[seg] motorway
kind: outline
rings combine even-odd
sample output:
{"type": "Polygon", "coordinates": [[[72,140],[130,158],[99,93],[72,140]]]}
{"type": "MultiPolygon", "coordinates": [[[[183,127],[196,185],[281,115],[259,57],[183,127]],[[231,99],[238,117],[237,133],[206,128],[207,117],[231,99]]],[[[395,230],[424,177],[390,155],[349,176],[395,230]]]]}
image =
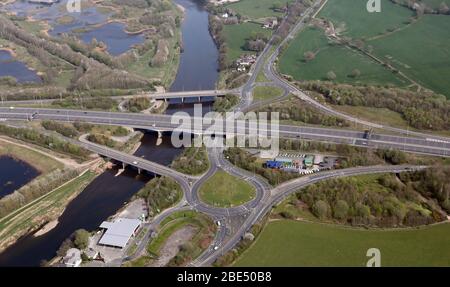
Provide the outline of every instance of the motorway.
{"type": "MultiPolygon", "coordinates": [[[[171,131],[175,130],[197,134],[202,134],[211,130],[212,124],[202,125],[201,130],[194,129],[194,122],[198,121],[202,122],[203,119],[196,117],[184,118],[188,125],[181,127],[178,121],[175,117],[168,115],[158,115],[154,114],[148,115],[135,113],[90,111],[57,109],[19,108],[12,109],[0,107],[0,119],[25,120],[50,120],[72,122],[80,121],[95,124],[128,126],[135,128],[160,131],[171,131]]],[[[437,139],[433,137],[420,137],[400,136],[388,134],[384,134],[372,133],[369,139],[365,138],[364,132],[335,128],[325,128],[285,125],[279,125],[279,138],[286,138],[345,144],[368,148],[375,148],[398,149],[407,152],[447,157],[450,156],[450,139],[437,139]]],[[[263,133],[271,134],[270,128],[261,128],[257,129],[247,124],[244,131],[239,131],[236,127],[236,122],[230,118],[225,121],[225,125],[234,125],[236,135],[262,134],[263,133]]],[[[221,129],[224,131],[215,131],[215,135],[226,134],[225,129],[221,129]]]]}

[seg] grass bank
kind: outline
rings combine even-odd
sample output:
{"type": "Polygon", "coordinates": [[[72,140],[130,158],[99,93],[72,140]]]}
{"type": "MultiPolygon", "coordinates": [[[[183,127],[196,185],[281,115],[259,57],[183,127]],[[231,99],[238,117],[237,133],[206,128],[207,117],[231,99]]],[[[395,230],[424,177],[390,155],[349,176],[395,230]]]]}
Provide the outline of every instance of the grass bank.
{"type": "Polygon", "coordinates": [[[0,156],[9,156],[27,163],[32,166],[40,172],[42,173],[46,173],[53,170],[64,167],[63,164],[51,158],[30,149],[24,148],[17,145],[4,142],[0,140],[1,143],[0,148],[0,156]]]}
{"type": "Polygon", "coordinates": [[[233,176],[223,171],[218,171],[201,186],[199,193],[199,195],[202,201],[208,204],[220,207],[230,207],[243,204],[253,199],[255,195],[255,191],[253,187],[244,181],[233,176]]]}

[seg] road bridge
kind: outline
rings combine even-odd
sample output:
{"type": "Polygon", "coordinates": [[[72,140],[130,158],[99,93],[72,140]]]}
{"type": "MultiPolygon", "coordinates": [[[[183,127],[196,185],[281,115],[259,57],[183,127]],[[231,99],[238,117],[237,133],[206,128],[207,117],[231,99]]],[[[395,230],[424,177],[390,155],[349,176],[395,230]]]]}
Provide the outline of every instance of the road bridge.
{"type": "MultiPolygon", "coordinates": [[[[166,101],[172,99],[181,99],[182,103],[186,99],[191,98],[200,100],[206,97],[222,97],[228,94],[239,94],[241,89],[231,89],[229,90],[208,90],[188,91],[166,92],[159,92],[139,93],[130,95],[114,96],[108,97],[119,102],[122,101],[127,100],[138,97],[145,97],[151,99],[158,100],[162,100],[166,101]]],[[[2,106],[29,105],[39,105],[50,104],[56,101],[62,100],[65,98],[58,98],[48,99],[38,98],[31,100],[8,100],[7,97],[0,97],[0,105],[2,106]]],[[[80,102],[85,101],[93,98],[91,97],[83,97],[77,98],[80,102]]]]}
{"type": "MultiPolygon", "coordinates": [[[[201,121],[203,119],[192,117],[184,119],[192,122],[185,127],[180,127],[180,123],[171,116],[166,115],[108,112],[75,110],[19,108],[12,109],[0,107],[0,119],[33,120],[49,120],[69,122],[75,122],[80,121],[95,124],[125,126],[147,130],[162,131],[172,131],[176,129],[179,131],[195,134],[203,134],[210,133],[212,124],[206,125],[205,123],[199,130],[193,129],[195,120],[201,121]]],[[[373,133],[369,140],[366,136],[364,132],[337,128],[321,128],[304,126],[284,125],[279,125],[279,137],[283,138],[303,140],[308,140],[341,144],[347,144],[367,148],[375,148],[396,149],[408,152],[446,157],[450,156],[450,139],[446,140],[436,140],[432,138],[424,138],[373,133]]],[[[234,135],[245,135],[266,133],[270,136],[271,130],[262,128],[256,129],[248,124],[241,132],[236,129],[234,135]]],[[[235,121],[226,120],[226,125],[236,125],[235,121]]],[[[226,135],[225,128],[223,132],[215,132],[216,135],[226,135]]]]}
{"type": "Polygon", "coordinates": [[[130,154],[113,149],[107,147],[102,145],[96,144],[91,142],[86,139],[86,135],[81,137],[78,143],[80,146],[90,151],[106,157],[120,162],[126,165],[132,166],[139,170],[144,170],[154,174],[176,178],[185,183],[190,185],[199,178],[192,176],[184,174],[163,165],[153,162],[147,160],[130,154]]]}

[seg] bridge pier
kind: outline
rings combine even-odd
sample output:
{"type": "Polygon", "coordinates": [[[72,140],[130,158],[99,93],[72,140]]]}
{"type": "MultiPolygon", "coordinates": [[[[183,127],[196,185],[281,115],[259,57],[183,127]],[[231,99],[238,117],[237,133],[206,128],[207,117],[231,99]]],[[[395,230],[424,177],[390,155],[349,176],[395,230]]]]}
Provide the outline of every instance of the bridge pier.
{"type": "Polygon", "coordinates": [[[182,97],[181,100],[182,103],[184,103],[184,97],[182,97]]]}
{"type": "Polygon", "coordinates": [[[158,131],[158,136],[157,140],[156,145],[157,146],[161,145],[162,141],[162,132],[160,131],[158,131]]]}
{"type": "Polygon", "coordinates": [[[198,97],[198,101],[200,104],[201,101],[201,97],[199,95],[198,97]]]}
{"type": "Polygon", "coordinates": [[[138,168],[138,174],[140,175],[142,171],[141,168],[138,168]]]}
{"type": "Polygon", "coordinates": [[[122,163],[122,169],[125,169],[126,168],[126,164],[124,163],[122,163]]]}

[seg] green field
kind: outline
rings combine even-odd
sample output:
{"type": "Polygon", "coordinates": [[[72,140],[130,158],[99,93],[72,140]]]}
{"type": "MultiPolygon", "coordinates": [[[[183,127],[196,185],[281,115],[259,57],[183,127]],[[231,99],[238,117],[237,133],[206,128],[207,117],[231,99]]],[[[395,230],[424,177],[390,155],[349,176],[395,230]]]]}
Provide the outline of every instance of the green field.
{"type": "Polygon", "coordinates": [[[408,123],[403,119],[402,115],[398,113],[385,108],[378,108],[358,106],[349,106],[333,105],[333,109],[357,116],[358,118],[362,118],[372,122],[376,122],[382,124],[386,124],[392,126],[404,128],[408,128],[408,123]]]}
{"type": "MultiPolygon", "coordinates": [[[[407,8],[394,4],[388,0],[382,0],[382,13],[367,13],[365,7],[367,0],[330,0],[318,16],[332,21],[339,35],[354,38],[365,39],[365,47],[372,46],[374,55],[385,62],[394,66],[414,81],[423,86],[450,97],[450,83],[448,79],[450,75],[450,38],[448,34],[450,27],[450,18],[446,15],[424,15],[419,20],[411,21],[414,12],[407,8]]],[[[438,0],[422,1],[435,9],[443,2],[438,0]]],[[[294,73],[293,77],[297,78],[305,75],[294,73]]],[[[341,55],[347,58],[351,64],[353,59],[346,55],[341,55]]],[[[309,40],[302,35],[303,40],[309,40]]],[[[287,71],[292,73],[292,69],[287,71]]],[[[338,81],[342,81],[338,76],[338,81]]]]}
{"type": "Polygon", "coordinates": [[[259,86],[254,88],[253,92],[253,96],[254,100],[266,100],[273,99],[279,97],[283,94],[283,90],[281,88],[269,86],[259,86]]]}
{"type": "Polygon", "coordinates": [[[229,25],[225,25],[223,28],[225,39],[228,48],[227,55],[227,61],[230,63],[237,59],[244,54],[254,54],[254,52],[248,51],[243,48],[245,44],[247,39],[253,34],[260,33],[270,36],[271,30],[261,28],[261,25],[253,23],[241,23],[243,24],[229,25]]]}
{"type": "Polygon", "coordinates": [[[167,266],[178,266],[183,265],[188,261],[193,259],[200,255],[209,245],[216,231],[216,227],[209,217],[203,214],[191,210],[187,211],[179,211],[172,214],[161,222],[157,236],[151,240],[147,246],[146,253],[142,256],[131,262],[124,263],[125,266],[138,267],[142,267],[147,266],[152,263],[154,258],[159,256],[159,253],[166,243],[169,238],[177,231],[188,226],[195,228],[196,232],[190,240],[189,242],[180,242],[184,247],[180,249],[175,257],[170,260],[167,266]]]}
{"type": "Polygon", "coordinates": [[[253,187],[244,181],[233,176],[223,171],[218,171],[202,185],[199,192],[199,196],[202,201],[208,204],[220,207],[227,207],[240,205],[251,200],[255,195],[255,191],[253,187]]]}
{"type": "Polygon", "coordinates": [[[257,19],[266,17],[277,16],[282,16],[282,13],[278,12],[275,12],[272,8],[274,4],[285,5],[294,1],[295,0],[242,0],[238,2],[226,5],[226,7],[231,9],[239,14],[244,15],[253,19],[257,19]]]}
{"type": "Polygon", "coordinates": [[[323,224],[283,220],[269,223],[253,246],[236,262],[235,266],[365,266],[368,259],[365,254],[369,248],[378,248],[381,253],[381,266],[450,266],[450,224],[442,224],[418,229],[388,230],[361,230],[323,224]]]}
{"type": "Polygon", "coordinates": [[[410,10],[398,5],[393,4],[390,0],[381,0],[382,13],[368,13],[366,8],[367,0],[329,0],[317,17],[330,19],[334,25],[336,29],[343,31],[340,34],[344,36],[348,36],[352,38],[366,38],[376,36],[384,33],[391,29],[399,28],[405,26],[405,22],[409,20],[414,13],[410,10]]]}
{"type": "Polygon", "coordinates": [[[290,75],[299,80],[327,80],[327,73],[332,70],[336,76],[335,82],[358,84],[380,84],[405,85],[404,81],[396,75],[378,63],[361,54],[342,46],[334,45],[330,45],[327,38],[322,31],[316,28],[307,28],[298,35],[291,43],[287,49],[283,54],[279,62],[279,68],[282,73],[290,75]],[[315,53],[315,58],[309,61],[305,61],[304,53],[309,51],[315,53]],[[351,77],[352,72],[356,69],[360,71],[359,77],[351,77]]]}
{"type": "Polygon", "coordinates": [[[390,62],[400,70],[413,79],[424,86],[444,95],[450,98],[450,39],[449,35],[450,27],[450,16],[440,15],[425,15],[421,19],[405,29],[384,37],[373,40],[368,43],[374,47],[374,53],[379,57],[390,62]]]}

